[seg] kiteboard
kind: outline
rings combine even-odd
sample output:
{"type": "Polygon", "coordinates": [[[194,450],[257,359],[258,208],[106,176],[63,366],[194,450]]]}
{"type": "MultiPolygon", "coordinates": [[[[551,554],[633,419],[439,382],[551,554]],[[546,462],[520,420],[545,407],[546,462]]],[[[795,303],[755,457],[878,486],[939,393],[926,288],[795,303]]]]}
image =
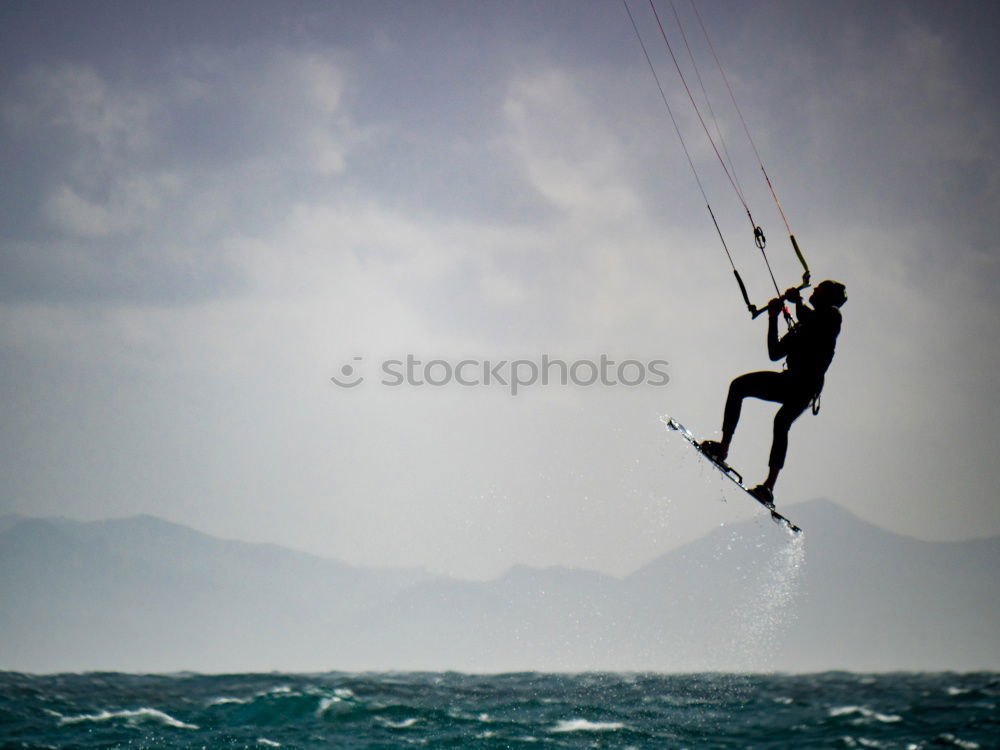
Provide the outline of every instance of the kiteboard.
{"type": "Polygon", "coordinates": [[[704,458],[727,478],[757,502],[767,508],[775,522],[783,525],[792,532],[801,533],[802,529],[776,510],[773,503],[762,500],[753,495],[744,483],[742,475],[735,469],[724,461],[716,459],[702,451],[699,443],[691,432],[683,425],[671,417],[664,417],[664,423],[668,429],[676,432],[698,451],[699,455],[704,458]]]}

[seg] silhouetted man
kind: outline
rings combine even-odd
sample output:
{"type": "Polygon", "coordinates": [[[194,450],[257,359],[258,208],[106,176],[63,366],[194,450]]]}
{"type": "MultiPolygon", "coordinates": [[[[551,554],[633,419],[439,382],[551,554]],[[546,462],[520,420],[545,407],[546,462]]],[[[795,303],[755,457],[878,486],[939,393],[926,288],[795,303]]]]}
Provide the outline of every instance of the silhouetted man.
{"type": "Polygon", "coordinates": [[[748,373],[738,377],[731,383],[724,412],[721,441],[704,441],[700,443],[701,450],[710,457],[720,461],[725,461],[739,419],[743,398],[753,397],[782,404],[774,419],[773,439],[769,461],[769,474],[764,482],[750,490],[757,500],[773,505],[773,490],[786,456],[789,430],[792,424],[822,391],[825,373],[832,360],[842,320],[839,309],[847,300],[844,284],[826,279],[815,288],[810,298],[812,309],[803,302],[798,289],[792,288],[785,292],[783,298],[795,303],[798,322],[784,337],[778,338],[777,321],[784,304],[781,297],[769,301],[767,310],[769,316],[767,338],[769,358],[773,361],[786,358],[786,369],[780,372],[766,371],[748,373]]]}

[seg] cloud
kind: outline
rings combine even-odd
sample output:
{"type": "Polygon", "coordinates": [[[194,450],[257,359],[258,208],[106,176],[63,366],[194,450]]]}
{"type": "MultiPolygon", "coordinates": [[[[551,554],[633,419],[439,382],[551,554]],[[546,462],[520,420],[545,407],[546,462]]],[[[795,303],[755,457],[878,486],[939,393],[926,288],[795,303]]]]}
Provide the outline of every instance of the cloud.
{"type": "Polygon", "coordinates": [[[293,172],[331,176],[344,172],[347,153],[364,135],[353,123],[344,100],[350,74],[336,52],[294,52],[286,49],[254,50],[221,52],[195,51],[178,58],[167,68],[164,95],[170,120],[165,126],[164,138],[172,149],[171,158],[190,162],[192,168],[202,165],[220,169],[237,164],[251,165],[260,170],[257,179],[293,172]]]}
{"type": "MultiPolygon", "coordinates": [[[[997,121],[989,99],[976,94],[960,41],[945,30],[933,28],[904,11],[893,14],[897,22],[884,31],[852,24],[833,47],[837,75],[815,90],[806,103],[811,154],[815,165],[831,172],[841,182],[856,184],[858,189],[837,199],[845,211],[869,217],[892,211],[898,214],[919,214],[914,219],[945,226],[955,214],[967,219],[965,237],[980,243],[985,237],[973,218],[1000,200],[1000,164],[995,146],[998,140],[997,121]]],[[[831,64],[816,50],[810,64],[816,68],[831,64]]]]}
{"type": "Polygon", "coordinates": [[[5,107],[5,133],[36,151],[42,165],[33,197],[43,224],[33,226],[27,217],[15,217],[7,236],[25,235],[16,248],[9,244],[5,265],[17,297],[52,298],[57,290],[76,287],[75,296],[112,303],[123,296],[161,301],[186,297],[185,285],[201,290],[194,295],[230,292],[237,285],[238,263],[222,274],[193,271],[192,262],[220,269],[231,260],[219,255],[225,245],[219,238],[266,232],[301,200],[299,185],[313,179],[321,181],[311,189],[314,201],[329,199],[345,177],[349,152],[364,139],[363,130],[354,126],[344,103],[347,75],[334,56],[278,49],[239,54],[193,54],[180,62],[153,64],[141,81],[117,81],[84,64],[35,65],[23,78],[5,107]],[[66,268],[96,270],[67,277],[66,268]]]}
{"type": "Polygon", "coordinates": [[[91,167],[99,160],[119,161],[123,157],[140,152],[149,145],[148,138],[156,105],[155,98],[140,90],[130,87],[117,89],[94,69],[86,64],[55,63],[47,65],[37,64],[24,75],[18,88],[20,96],[6,102],[4,107],[5,123],[15,131],[41,129],[72,137],[79,148],[79,155],[86,166],[91,167]]]}
{"type": "Polygon", "coordinates": [[[94,201],[86,199],[74,188],[66,184],[58,185],[43,202],[44,210],[54,229],[66,237],[87,240],[107,238],[126,233],[135,233],[157,218],[163,209],[165,201],[179,192],[181,186],[179,180],[173,175],[163,174],[150,177],[136,176],[125,178],[114,183],[104,201],[94,201]]]}
{"type": "Polygon", "coordinates": [[[622,181],[624,160],[620,146],[592,104],[579,91],[572,76],[554,68],[516,81],[511,86],[503,107],[504,115],[511,128],[511,148],[526,170],[531,186],[561,210],[587,215],[592,222],[597,216],[609,221],[619,220],[635,211],[637,202],[627,182],[622,181]]]}

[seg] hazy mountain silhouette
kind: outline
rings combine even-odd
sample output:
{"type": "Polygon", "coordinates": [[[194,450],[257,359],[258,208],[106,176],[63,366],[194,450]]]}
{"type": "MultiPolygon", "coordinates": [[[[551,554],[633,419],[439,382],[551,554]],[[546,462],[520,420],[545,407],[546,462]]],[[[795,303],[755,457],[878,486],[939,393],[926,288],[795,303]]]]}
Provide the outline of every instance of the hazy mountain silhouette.
{"type": "Polygon", "coordinates": [[[726,527],[660,557],[623,579],[574,569],[515,567],[492,582],[457,581],[418,571],[362,568],[273,546],[223,540],[148,516],[96,523],[0,517],[0,669],[46,671],[110,669],[128,671],[211,671],[363,669],[554,670],[804,670],[979,669],[1000,667],[1000,538],[937,544],[898,536],[864,522],[829,501],[813,501],[788,509],[807,534],[797,542],[765,517],[726,527]]]}

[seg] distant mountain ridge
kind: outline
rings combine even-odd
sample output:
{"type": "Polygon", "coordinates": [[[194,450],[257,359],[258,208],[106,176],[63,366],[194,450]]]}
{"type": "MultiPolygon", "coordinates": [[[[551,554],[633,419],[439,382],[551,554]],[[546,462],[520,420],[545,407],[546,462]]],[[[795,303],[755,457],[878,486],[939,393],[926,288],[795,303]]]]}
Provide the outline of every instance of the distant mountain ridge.
{"type": "Polygon", "coordinates": [[[88,523],[3,515],[0,524],[0,669],[31,671],[214,671],[364,669],[726,671],[812,671],[838,668],[865,671],[902,669],[967,671],[1000,668],[1000,538],[938,544],[902,537],[866,523],[833,503],[819,500],[794,506],[794,517],[807,531],[797,542],[764,517],[728,526],[663,555],[623,579],[580,569],[516,566],[491,582],[460,581],[419,571],[364,568],[271,545],[224,540],[150,516],[88,523]]]}

